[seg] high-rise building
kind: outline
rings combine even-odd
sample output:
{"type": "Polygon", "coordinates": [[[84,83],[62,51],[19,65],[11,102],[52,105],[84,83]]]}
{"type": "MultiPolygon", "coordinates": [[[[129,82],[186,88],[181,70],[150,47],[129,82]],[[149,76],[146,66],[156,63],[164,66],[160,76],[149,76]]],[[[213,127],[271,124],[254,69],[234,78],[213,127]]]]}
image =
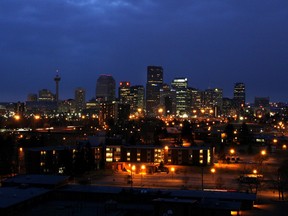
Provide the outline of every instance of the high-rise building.
{"type": "Polygon", "coordinates": [[[234,96],[233,98],[236,108],[240,108],[244,106],[245,106],[246,95],[245,90],[245,84],[241,82],[237,82],[239,83],[235,83],[234,88],[234,96]]]}
{"type": "Polygon", "coordinates": [[[118,93],[119,95],[119,99],[120,103],[127,104],[131,104],[131,100],[130,87],[130,82],[126,81],[121,81],[119,87],[118,93]]]}
{"type": "Polygon", "coordinates": [[[172,81],[171,85],[174,90],[175,88],[176,94],[176,115],[178,116],[189,115],[190,113],[190,104],[191,98],[189,97],[188,90],[188,79],[186,78],[176,78],[172,81]]]}
{"type": "Polygon", "coordinates": [[[75,91],[75,110],[77,113],[81,113],[85,108],[86,104],[86,91],[82,88],[77,88],[75,91]]]}
{"type": "Polygon", "coordinates": [[[101,101],[106,101],[111,102],[115,100],[115,90],[116,86],[114,78],[110,75],[99,75],[101,76],[97,79],[96,88],[96,100],[101,101]]]}
{"type": "Polygon", "coordinates": [[[208,89],[202,92],[202,105],[206,108],[210,108],[208,109],[214,110],[214,114],[217,115],[221,112],[223,104],[223,90],[218,88],[213,88],[215,89],[208,89]]]}
{"type": "Polygon", "coordinates": [[[130,87],[131,101],[131,108],[130,106],[131,113],[136,113],[140,109],[142,113],[144,109],[144,105],[145,91],[144,86],[140,85],[135,85],[137,86],[132,86],[130,87]]]}
{"type": "Polygon", "coordinates": [[[191,108],[194,110],[198,110],[200,109],[202,105],[201,100],[201,91],[199,89],[193,88],[188,88],[189,93],[191,98],[191,108]]]}
{"type": "Polygon", "coordinates": [[[55,96],[50,90],[46,89],[43,89],[39,91],[38,97],[38,101],[55,101],[55,96]]]}
{"type": "Polygon", "coordinates": [[[160,104],[160,88],[162,87],[163,83],[163,68],[160,66],[148,66],[147,69],[147,74],[146,93],[146,114],[150,116],[154,116],[156,114],[158,105],[160,104]]]}
{"type": "Polygon", "coordinates": [[[173,89],[167,84],[163,84],[162,88],[160,90],[160,104],[161,108],[164,108],[163,113],[164,111],[164,115],[175,115],[176,109],[176,91],[173,89]]]}

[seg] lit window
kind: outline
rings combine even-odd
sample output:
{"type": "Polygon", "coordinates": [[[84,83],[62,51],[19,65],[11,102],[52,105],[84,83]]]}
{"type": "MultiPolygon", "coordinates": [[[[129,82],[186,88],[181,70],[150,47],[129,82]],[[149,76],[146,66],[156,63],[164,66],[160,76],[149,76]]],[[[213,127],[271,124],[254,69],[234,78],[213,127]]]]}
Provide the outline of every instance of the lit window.
{"type": "Polygon", "coordinates": [[[106,162],[112,162],[112,158],[106,158],[106,162]]]}

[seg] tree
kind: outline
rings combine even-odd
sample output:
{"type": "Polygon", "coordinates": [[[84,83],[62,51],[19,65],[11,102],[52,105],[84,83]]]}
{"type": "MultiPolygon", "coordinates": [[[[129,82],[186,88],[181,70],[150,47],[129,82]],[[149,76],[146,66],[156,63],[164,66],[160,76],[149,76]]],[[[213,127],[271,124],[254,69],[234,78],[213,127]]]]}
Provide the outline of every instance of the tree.
{"type": "Polygon", "coordinates": [[[186,140],[191,143],[193,143],[192,127],[192,126],[186,119],[184,122],[183,120],[183,124],[182,128],[181,133],[182,138],[186,140]]]}
{"type": "Polygon", "coordinates": [[[11,174],[14,170],[16,163],[16,150],[15,152],[16,146],[16,142],[14,138],[10,135],[1,135],[0,138],[0,175],[6,175],[11,174]]]}
{"type": "Polygon", "coordinates": [[[90,143],[89,142],[85,144],[78,144],[77,150],[76,152],[74,166],[74,171],[75,175],[80,175],[90,171],[95,167],[93,156],[90,143]]]}
{"type": "Polygon", "coordinates": [[[285,192],[288,188],[288,160],[284,160],[286,161],[283,161],[278,169],[277,182],[278,191],[279,195],[279,200],[284,200],[284,194],[285,192]]]}
{"type": "Polygon", "coordinates": [[[230,123],[228,123],[225,128],[224,131],[226,135],[226,143],[229,144],[233,144],[234,136],[234,126],[230,123]]]}
{"type": "Polygon", "coordinates": [[[239,130],[239,135],[238,137],[240,145],[251,145],[252,141],[253,141],[252,139],[252,135],[250,131],[250,129],[246,123],[244,122],[243,122],[239,130]]]}

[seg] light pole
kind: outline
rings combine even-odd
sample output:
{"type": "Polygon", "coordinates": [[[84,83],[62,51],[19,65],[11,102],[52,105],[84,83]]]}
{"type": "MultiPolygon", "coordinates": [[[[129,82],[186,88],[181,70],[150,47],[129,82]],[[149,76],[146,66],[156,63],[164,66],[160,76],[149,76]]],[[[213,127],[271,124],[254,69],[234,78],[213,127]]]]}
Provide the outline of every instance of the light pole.
{"type": "Polygon", "coordinates": [[[131,170],[131,188],[133,188],[133,171],[135,171],[135,165],[132,165],[130,172],[131,170]]]}
{"type": "Polygon", "coordinates": [[[211,168],[210,173],[211,171],[213,178],[212,176],[213,180],[213,185],[215,183],[214,176],[216,172],[216,169],[215,168],[211,168]]]}
{"type": "Polygon", "coordinates": [[[143,186],[142,183],[143,173],[146,168],[145,165],[142,165],[141,168],[141,188],[143,186]]]}
{"type": "Polygon", "coordinates": [[[175,168],[173,167],[171,168],[172,180],[173,178],[173,173],[175,172],[175,168]]]}
{"type": "Polygon", "coordinates": [[[202,176],[201,181],[201,186],[203,192],[204,189],[204,168],[205,167],[201,166],[201,178],[202,176]]]}

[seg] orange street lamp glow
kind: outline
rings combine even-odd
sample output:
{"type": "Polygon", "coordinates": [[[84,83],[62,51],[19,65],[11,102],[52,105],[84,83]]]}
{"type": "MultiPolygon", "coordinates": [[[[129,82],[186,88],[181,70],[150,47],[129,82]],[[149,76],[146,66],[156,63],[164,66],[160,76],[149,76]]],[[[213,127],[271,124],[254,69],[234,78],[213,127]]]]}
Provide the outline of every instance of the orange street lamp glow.
{"type": "Polygon", "coordinates": [[[20,116],[19,115],[15,115],[14,118],[14,119],[18,121],[19,119],[20,121],[20,116]]]}
{"type": "Polygon", "coordinates": [[[210,172],[211,170],[211,174],[212,172],[213,174],[217,171],[216,170],[215,168],[211,168],[210,172]]]}
{"type": "Polygon", "coordinates": [[[265,156],[266,155],[266,151],[264,150],[262,150],[261,153],[262,156],[265,156]]]}

